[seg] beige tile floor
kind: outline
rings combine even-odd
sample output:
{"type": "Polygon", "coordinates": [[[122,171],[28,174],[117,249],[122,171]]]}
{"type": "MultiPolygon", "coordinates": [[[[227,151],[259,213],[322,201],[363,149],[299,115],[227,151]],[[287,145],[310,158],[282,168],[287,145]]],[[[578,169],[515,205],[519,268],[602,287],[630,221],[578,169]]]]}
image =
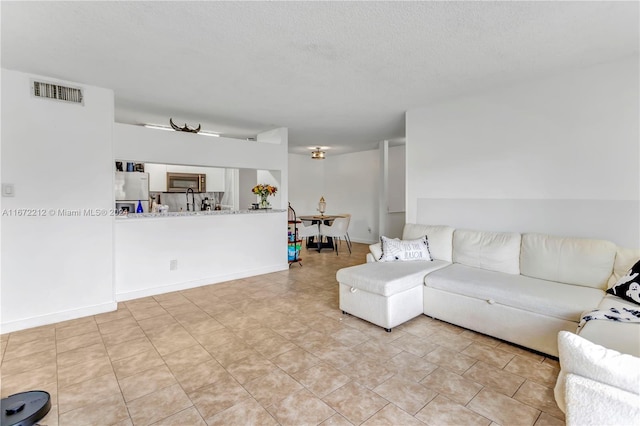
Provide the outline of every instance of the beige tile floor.
{"type": "Polygon", "coordinates": [[[356,318],[343,315],[338,308],[338,290],[334,274],[339,268],[364,262],[367,245],[356,243],[350,256],[344,245],[339,257],[329,251],[302,251],[303,267],[295,264],[285,271],[120,303],[117,311],[1,336],[1,397],[26,390],[43,389],[52,394],[52,409],[41,425],[321,425],[562,425],[565,418],[554,402],[552,389],[559,370],[557,361],[423,315],[389,332],[356,318]]]}

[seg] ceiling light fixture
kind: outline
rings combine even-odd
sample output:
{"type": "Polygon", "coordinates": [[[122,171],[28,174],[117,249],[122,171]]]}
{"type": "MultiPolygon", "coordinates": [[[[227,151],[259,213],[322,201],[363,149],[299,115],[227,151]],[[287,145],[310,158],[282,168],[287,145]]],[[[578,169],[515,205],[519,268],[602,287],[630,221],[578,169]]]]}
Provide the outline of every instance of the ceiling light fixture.
{"type": "Polygon", "coordinates": [[[152,124],[144,124],[143,126],[147,128],[153,129],[170,131],[174,131],[175,130],[168,126],[167,126],[152,124]]]}
{"type": "Polygon", "coordinates": [[[201,131],[197,133],[200,135],[201,135],[213,137],[220,137],[220,134],[207,131],[201,131]]]}
{"type": "Polygon", "coordinates": [[[316,147],[314,151],[312,151],[311,156],[312,159],[318,159],[322,160],[325,159],[325,152],[323,151],[321,151],[321,147],[316,147]]]}

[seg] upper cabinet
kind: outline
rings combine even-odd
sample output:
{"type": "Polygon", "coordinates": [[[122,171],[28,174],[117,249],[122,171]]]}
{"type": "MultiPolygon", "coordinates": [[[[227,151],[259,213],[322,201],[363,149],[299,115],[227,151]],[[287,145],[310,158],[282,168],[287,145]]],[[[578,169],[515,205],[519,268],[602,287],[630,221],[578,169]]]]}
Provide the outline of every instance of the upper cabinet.
{"type": "Polygon", "coordinates": [[[145,163],[145,171],[149,173],[149,182],[150,192],[167,192],[167,173],[178,173],[201,174],[206,175],[206,192],[225,192],[225,168],[185,166],[150,163],[145,163]]]}
{"type": "Polygon", "coordinates": [[[167,166],[162,164],[145,163],[145,170],[149,175],[149,192],[166,192],[167,190],[166,174],[167,170],[167,166]]]}

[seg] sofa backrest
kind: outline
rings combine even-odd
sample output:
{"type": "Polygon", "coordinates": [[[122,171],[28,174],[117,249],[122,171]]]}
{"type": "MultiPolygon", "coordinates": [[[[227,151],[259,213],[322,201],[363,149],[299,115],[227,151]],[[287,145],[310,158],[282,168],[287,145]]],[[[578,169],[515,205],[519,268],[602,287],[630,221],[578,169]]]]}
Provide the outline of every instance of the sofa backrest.
{"type": "Polygon", "coordinates": [[[426,235],[428,240],[430,254],[433,259],[452,262],[452,245],[454,228],[443,225],[427,225],[407,223],[404,226],[402,239],[407,240],[416,239],[426,235]]]}
{"type": "Polygon", "coordinates": [[[617,248],[614,243],[603,240],[576,238],[567,238],[534,233],[527,233],[522,235],[522,243],[520,263],[521,274],[532,277],[547,280],[596,288],[605,289],[612,272],[617,248]]]}
{"type": "Polygon", "coordinates": [[[453,236],[453,262],[484,269],[512,274],[520,274],[520,255],[521,235],[518,233],[485,232],[472,230],[456,229],[453,236]]]}
{"type": "Polygon", "coordinates": [[[626,275],[633,265],[640,260],[640,249],[631,249],[618,247],[616,253],[613,269],[613,273],[609,279],[607,287],[613,287],[621,277],[626,275]]]}

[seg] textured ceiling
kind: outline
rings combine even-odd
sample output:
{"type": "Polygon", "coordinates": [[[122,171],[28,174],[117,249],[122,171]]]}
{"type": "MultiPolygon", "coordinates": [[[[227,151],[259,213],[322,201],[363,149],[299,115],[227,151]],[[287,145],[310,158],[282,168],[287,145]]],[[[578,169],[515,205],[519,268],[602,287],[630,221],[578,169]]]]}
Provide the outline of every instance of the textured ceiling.
{"type": "Polygon", "coordinates": [[[461,95],[638,54],[638,2],[54,2],[0,2],[2,67],[114,89],[116,122],[167,124],[171,116],[177,124],[202,125],[205,129],[243,138],[274,127],[289,127],[290,152],[308,152],[306,146],[325,145],[339,153],[375,148],[379,141],[404,137],[404,111],[461,95]]]}

